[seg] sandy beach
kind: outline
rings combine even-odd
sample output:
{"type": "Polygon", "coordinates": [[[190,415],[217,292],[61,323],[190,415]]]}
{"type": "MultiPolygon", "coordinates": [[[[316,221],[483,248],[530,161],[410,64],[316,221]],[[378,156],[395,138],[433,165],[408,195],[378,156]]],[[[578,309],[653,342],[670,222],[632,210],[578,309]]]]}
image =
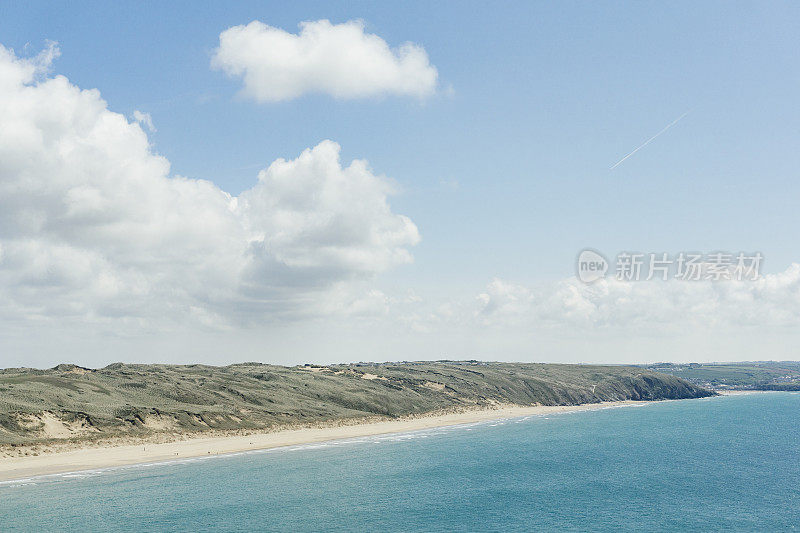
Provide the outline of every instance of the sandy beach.
{"type": "Polygon", "coordinates": [[[414,417],[385,421],[328,427],[316,427],[243,435],[201,437],[162,443],[142,443],[102,447],[83,447],[33,456],[0,458],[0,481],[24,479],[36,476],[74,472],[143,463],[163,462],[177,459],[224,454],[376,435],[407,432],[438,427],[533,415],[598,409],[648,402],[621,401],[573,406],[537,406],[527,407],[513,406],[445,414],[414,417]]]}

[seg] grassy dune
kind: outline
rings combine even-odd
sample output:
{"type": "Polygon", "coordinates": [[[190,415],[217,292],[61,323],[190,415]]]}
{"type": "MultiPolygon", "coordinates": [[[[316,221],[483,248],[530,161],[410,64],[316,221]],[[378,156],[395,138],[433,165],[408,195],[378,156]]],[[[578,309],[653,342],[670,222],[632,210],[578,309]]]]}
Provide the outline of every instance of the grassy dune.
{"type": "Polygon", "coordinates": [[[267,430],[298,424],[331,423],[369,418],[389,418],[443,411],[487,407],[503,404],[530,405],[569,405],[620,400],[655,400],[703,397],[713,393],[679,378],[637,367],[459,362],[401,363],[291,367],[246,363],[220,367],[200,365],[133,365],[117,363],[95,370],[65,364],[49,370],[25,369],[0,370],[0,445],[20,445],[64,441],[98,440],[123,436],[178,435],[208,431],[267,430]]]}

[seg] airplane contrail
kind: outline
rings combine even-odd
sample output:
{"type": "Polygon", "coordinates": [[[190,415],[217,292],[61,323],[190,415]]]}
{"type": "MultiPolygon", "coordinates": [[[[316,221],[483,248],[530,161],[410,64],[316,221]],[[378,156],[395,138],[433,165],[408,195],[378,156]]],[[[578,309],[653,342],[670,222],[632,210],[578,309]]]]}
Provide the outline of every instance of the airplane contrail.
{"type": "Polygon", "coordinates": [[[687,111],[670,123],[656,134],[650,138],[638,147],[611,166],[609,170],[612,170],[622,163],[651,142],[670,128],[678,122],[687,115],[690,111],[687,111]]]}

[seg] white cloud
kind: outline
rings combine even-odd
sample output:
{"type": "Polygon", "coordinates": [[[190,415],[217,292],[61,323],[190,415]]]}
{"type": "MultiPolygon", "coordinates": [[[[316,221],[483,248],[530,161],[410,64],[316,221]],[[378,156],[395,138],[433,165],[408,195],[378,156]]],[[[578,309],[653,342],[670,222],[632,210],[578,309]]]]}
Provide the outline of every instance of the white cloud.
{"type": "Polygon", "coordinates": [[[392,212],[387,199],[393,189],[388,179],[372,172],[364,160],[341,165],[338,144],[326,140],[292,160],[279,159],[260,173],[257,185],[234,198],[209,181],[170,176],[169,161],[153,152],[138,118],[131,124],[123,115],[109,111],[98,90],[81,90],[62,76],[42,77],[58,50],[54,48],[34,61],[18,59],[10,50],[0,47],[0,314],[5,322],[58,319],[154,327],[195,320],[205,325],[272,320],[280,316],[321,313],[336,307],[319,305],[324,295],[353,281],[364,280],[392,266],[412,261],[408,248],[420,240],[416,227],[408,218],[392,212]]]}
{"type": "Polygon", "coordinates": [[[15,364],[30,364],[29,353],[42,354],[37,364],[53,364],[67,357],[98,364],[121,358],[147,360],[156,348],[173,361],[202,360],[219,362],[268,358],[275,361],[435,358],[439,357],[566,361],[718,360],[794,357],[800,320],[800,264],[751,282],[618,282],[610,278],[587,286],[572,278],[529,286],[498,279],[460,299],[441,295],[436,288],[396,296],[372,286],[373,275],[412,260],[410,248],[420,240],[415,224],[390,209],[391,181],[372,171],[364,160],[341,164],[338,144],[327,140],[289,160],[279,159],[260,172],[255,186],[234,198],[210,182],[170,175],[169,161],[153,152],[140,116],[133,122],[109,110],[97,90],[81,90],[62,76],[46,77],[59,48],[54,43],[35,58],[21,59],[0,46],[0,336],[5,365],[15,350],[15,364]],[[258,324],[259,328],[238,328],[242,324],[258,324]],[[323,317],[289,322],[281,319],[323,317]]]}
{"type": "Polygon", "coordinates": [[[339,161],[339,145],[331,141],[324,141],[312,149],[306,149],[295,161],[277,160],[259,174],[259,183],[238,198],[237,208],[243,215],[243,220],[251,235],[251,247],[270,250],[269,258],[291,269],[315,272],[323,271],[339,279],[354,274],[382,271],[394,264],[411,262],[411,256],[406,247],[418,243],[419,237],[415,225],[405,216],[392,214],[386,198],[392,191],[391,184],[384,178],[373,174],[364,160],[356,160],[343,169],[339,161]]]}
{"type": "Polygon", "coordinates": [[[32,79],[45,75],[50,69],[53,61],[61,55],[60,49],[57,42],[47,40],[47,46],[34,57],[25,57],[15,58],[13,50],[5,49],[0,45],[0,63],[0,83],[17,83],[23,79],[32,79]],[[10,58],[14,59],[13,64],[4,61],[10,58]]]}
{"type": "Polygon", "coordinates": [[[308,93],[325,93],[341,99],[363,98],[385,95],[403,95],[421,98],[432,95],[436,89],[438,74],[422,47],[412,43],[406,43],[393,50],[380,36],[365,33],[363,21],[351,21],[340,24],[331,24],[327,19],[300,23],[300,34],[289,33],[256,20],[248,24],[231,27],[220,34],[220,43],[212,59],[212,67],[222,70],[230,76],[243,78],[244,94],[260,102],[272,102],[292,99],[308,93]]]}
{"type": "Polygon", "coordinates": [[[155,127],[150,113],[144,112],[138,110],[134,110],[133,115],[133,119],[140,124],[145,126],[151,133],[157,131],[155,127]]]}
{"type": "Polygon", "coordinates": [[[800,324],[800,265],[792,264],[783,272],[762,276],[756,280],[728,281],[678,281],[622,282],[610,277],[588,285],[572,278],[530,287],[494,279],[478,297],[478,307],[475,314],[481,324],[503,326],[525,324],[535,327],[562,327],[576,330],[613,329],[648,331],[679,331],[688,328],[734,329],[752,327],[795,327],[800,324]]]}

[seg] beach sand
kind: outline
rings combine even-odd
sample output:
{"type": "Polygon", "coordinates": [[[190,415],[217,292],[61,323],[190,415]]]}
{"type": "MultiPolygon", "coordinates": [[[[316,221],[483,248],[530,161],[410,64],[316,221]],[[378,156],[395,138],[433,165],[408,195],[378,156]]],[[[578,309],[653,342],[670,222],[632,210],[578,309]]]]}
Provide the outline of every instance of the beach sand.
{"type": "Polygon", "coordinates": [[[0,458],[0,481],[16,480],[51,474],[56,474],[144,463],[154,463],[194,457],[225,454],[376,435],[407,432],[438,427],[525,416],[597,409],[649,402],[621,401],[573,406],[511,406],[434,415],[427,415],[367,423],[356,423],[331,427],[312,427],[243,435],[201,436],[170,442],[125,444],[109,446],[74,445],[74,449],[61,447],[54,452],[46,452],[36,456],[10,457],[0,458]]]}

